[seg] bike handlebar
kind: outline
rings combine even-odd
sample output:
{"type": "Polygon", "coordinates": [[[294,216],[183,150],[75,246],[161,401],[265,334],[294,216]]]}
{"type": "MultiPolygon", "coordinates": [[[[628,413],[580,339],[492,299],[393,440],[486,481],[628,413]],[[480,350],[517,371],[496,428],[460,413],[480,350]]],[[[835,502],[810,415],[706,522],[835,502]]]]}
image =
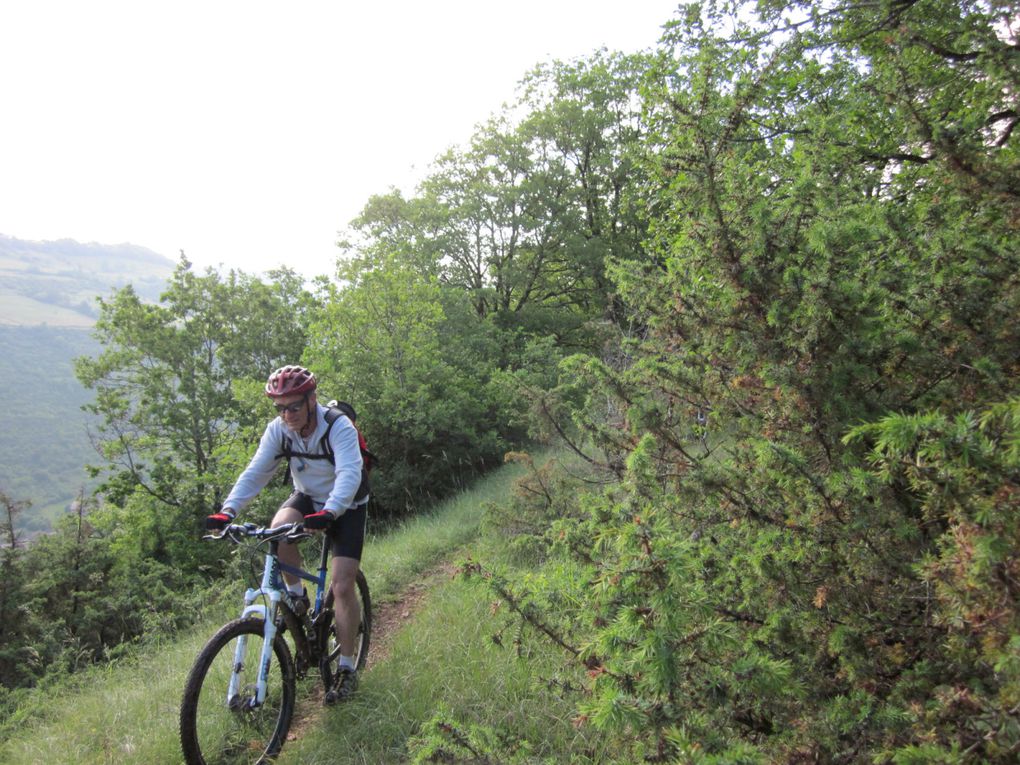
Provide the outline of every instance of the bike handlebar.
{"type": "Polygon", "coordinates": [[[202,539],[220,540],[225,539],[238,543],[240,537],[250,537],[263,541],[274,539],[283,539],[288,542],[292,542],[311,537],[311,533],[306,531],[302,522],[289,523],[274,527],[260,527],[253,523],[248,522],[241,524],[231,524],[225,527],[221,533],[205,534],[202,539]]]}

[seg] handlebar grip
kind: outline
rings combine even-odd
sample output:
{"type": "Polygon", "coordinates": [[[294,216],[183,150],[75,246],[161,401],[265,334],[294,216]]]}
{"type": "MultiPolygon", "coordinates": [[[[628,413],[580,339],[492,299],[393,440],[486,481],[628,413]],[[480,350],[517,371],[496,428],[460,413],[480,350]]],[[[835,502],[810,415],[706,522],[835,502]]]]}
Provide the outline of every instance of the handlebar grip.
{"type": "Polygon", "coordinates": [[[257,537],[261,539],[284,538],[295,541],[312,536],[311,532],[306,531],[302,522],[293,523],[271,528],[260,527],[250,521],[242,524],[229,524],[218,532],[214,532],[203,535],[202,539],[217,540],[226,538],[234,540],[234,535],[257,537]]]}

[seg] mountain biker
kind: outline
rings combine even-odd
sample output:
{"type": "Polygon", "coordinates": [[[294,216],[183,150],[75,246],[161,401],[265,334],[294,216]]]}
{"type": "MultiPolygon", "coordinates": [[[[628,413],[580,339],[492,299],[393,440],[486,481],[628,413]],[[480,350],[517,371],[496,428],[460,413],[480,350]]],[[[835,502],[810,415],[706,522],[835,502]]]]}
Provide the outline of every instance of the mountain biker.
{"type": "MultiPolygon", "coordinates": [[[[347,417],[339,417],[329,429],[325,416],[328,410],[316,401],[316,377],[304,367],[287,365],[269,375],[265,388],[266,395],[272,398],[279,416],[268,424],[253,458],[237,480],[219,512],[207,517],[206,526],[210,529],[223,529],[247,506],[272,478],[284,452],[280,447],[288,437],[293,441],[290,469],[295,490],[274,515],[272,526],[302,521],[308,531],[325,531],[331,543],[332,573],[330,585],[334,598],[336,630],[341,651],[337,675],[324,700],[327,705],[347,698],[356,690],[355,642],[360,612],[356,591],[356,581],[364,541],[368,498],[368,487],[362,471],[363,460],[355,427],[347,417]],[[336,465],[320,452],[320,441],[328,430],[336,465]]],[[[307,610],[308,598],[298,576],[283,572],[283,578],[292,597],[307,610]]],[[[297,545],[282,543],[279,548],[280,562],[298,568],[302,560],[297,545]]]]}

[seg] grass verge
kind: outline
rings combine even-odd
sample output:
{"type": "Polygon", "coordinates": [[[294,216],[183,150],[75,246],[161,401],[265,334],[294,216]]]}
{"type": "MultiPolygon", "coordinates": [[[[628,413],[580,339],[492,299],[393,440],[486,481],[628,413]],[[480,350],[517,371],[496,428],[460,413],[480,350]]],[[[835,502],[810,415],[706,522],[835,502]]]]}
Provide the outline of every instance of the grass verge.
{"type": "MultiPolygon", "coordinates": [[[[181,762],[177,728],[178,708],[186,675],[203,644],[225,618],[221,612],[166,643],[152,642],[113,664],[95,668],[49,687],[26,694],[23,713],[15,715],[18,726],[0,746],[0,761],[9,765],[36,765],[40,763],[137,763],[145,765],[181,762]]],[[[413,519],[381,536],[367,539],[364,564],[374,599],[381,603],[392,598],[440,560],[472,539],[477,533],[485,503],[504,499],[521,469],[510,464],[488,476],[428,514],[413,519]]],[[[239,594],[232,614],[240,610],[241,599],[239,594]]],[[[240,593],[244,586],[238,583],[230,585],[240,593]]],[[[399,687],[391,693],[401,695],[399,687]]]]}
{"type": "MultiPolygon", "coordinates": [[[[366,671],[357,695],[347,704],[326,710],[317,724],[308,728],[299,740],[287,743],[278,761],[282,765],[372,765],[411,762],[410,743],[431,720],[457,727],[481,726],[527,763],[603,762],[602,746],[591,729],[577,730],[572,722],[573,707],[543,680],[559,673],[559,657],[552,651],[519,658],[511,647],[496,647],[490,637],[502,625],[485,588],[476,583],[457,580],[444,583],[434,589],[424,609],[397,634],[386,662],[366,671]]],[[[491,762],[468,758],[456,762],[491,762]]]]}

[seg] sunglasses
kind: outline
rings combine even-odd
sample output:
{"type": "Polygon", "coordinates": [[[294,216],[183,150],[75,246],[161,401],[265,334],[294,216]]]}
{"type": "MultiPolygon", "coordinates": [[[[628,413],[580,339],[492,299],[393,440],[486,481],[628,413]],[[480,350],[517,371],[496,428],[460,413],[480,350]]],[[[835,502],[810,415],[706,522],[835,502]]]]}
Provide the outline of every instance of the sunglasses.
{"type": "Polygon", "coordinates": [[[296,414],[304,407],[307,400],[307,395],[299,401],[288,405],[276,404],[274,406],[277,413],[281,415],[285,413],[296,414]]]}

